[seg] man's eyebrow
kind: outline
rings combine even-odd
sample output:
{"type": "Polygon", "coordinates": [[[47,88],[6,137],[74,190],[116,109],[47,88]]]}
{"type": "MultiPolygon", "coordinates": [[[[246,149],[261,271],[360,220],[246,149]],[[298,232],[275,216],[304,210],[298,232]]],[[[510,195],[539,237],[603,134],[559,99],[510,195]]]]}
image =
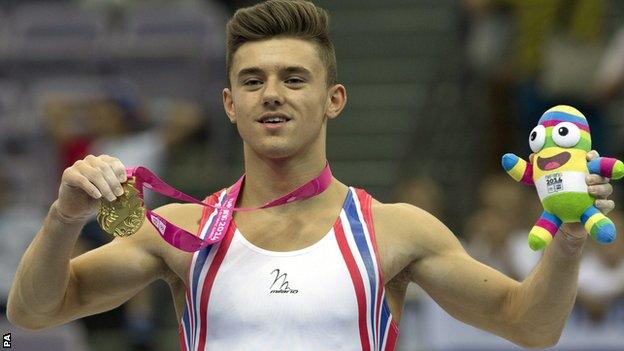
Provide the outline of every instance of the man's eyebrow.
{"type": "Polygon", "coordinates": [[[262,72],[262,70],[258,67],[250,67],[242,69],[238,72],[238,76],[257,74],[262,72]]]}
{"type": "Polygon", "coordinates": [[[311,72],[307,69],[301,66],[291,66],[287,67],[283,70],[287,73],[298,73],[307,75],[311,75],[311,72]]]}
{"type": "MultiPolygon", "coordinates": [[[[311,72],[309,70],[302,66],[289,66],[287,67],[279,69],[284,72],[289,74],[292,73],[296,73],[308,75],[311,75],[311,72]]],[[[249,68],[244,68],[239,71],[238,76],[241,77],[239,76],[258,74],[262,73],[263,71],[261,68],[257,67],[247,67],[249,68]]]]}

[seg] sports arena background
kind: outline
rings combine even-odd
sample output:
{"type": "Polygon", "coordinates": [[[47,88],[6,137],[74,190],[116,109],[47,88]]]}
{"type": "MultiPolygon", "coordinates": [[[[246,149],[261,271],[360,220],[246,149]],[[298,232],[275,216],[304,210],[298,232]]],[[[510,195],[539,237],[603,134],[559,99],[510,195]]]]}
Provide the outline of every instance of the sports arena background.
{"type": "MultiPolygon", "coordinates": [[[[506,151],[529,156],[528,135],[544,110],[560,102],[578,107],[589,119],[595,148],[603,155],[624,159],[624,4],[618,0],[317,0],[332,16],[332,34],[337,53],[339,81],[346,85],[349,101],[342,116],[328,125],[328,158],[337,177],[347,184],[363,187],[380,200],[408,202],[424,208],[442,219],[462,240],[471,255],[521,281],[529,273],[539,256],[527,250],[526,235],[541,209],[535,193],[506,177],[499,160],[506,151]]],[[[233,182],[242,171],[241,144],[234,128],[228,123],[221,104],[221,90],[224,86],[224,25],[234,9],[255,1],[133,1],[113,0],[47,1],[3,0],[0,5],[0,304],[4,305],[19,258],[35,234],[51,202],[55,199],[62,170],[88,153],[106,153],[119,157],[128,165],[145,165],[182,191],[201,197],[233,182]]],[[[159,281],[116,310],[39,333],[27,333],[9,324],[2,313],[0,332],[12,334],[14,350],[176,350],[178,341],[176,320],[167,285],[159,281]]],[[[557,350],[624,350],[624,241],[621,236],[615,244],[601,248],[589,242],[582,265],[577,303],[557,350]]],[[[409,290],[401,325],[400,350],[516,350],[510,343],[452,320],[415,286],[409,290]]],[[[86,226],[75,254],[97,247],[110,240],[93,222],[86,226]]],[[[615,182],[616,210],[609,215],[623,232],[622,187],[615,182]]],[[[152,195],[149,206],[161,205],[168,200],[152,195]]]]}

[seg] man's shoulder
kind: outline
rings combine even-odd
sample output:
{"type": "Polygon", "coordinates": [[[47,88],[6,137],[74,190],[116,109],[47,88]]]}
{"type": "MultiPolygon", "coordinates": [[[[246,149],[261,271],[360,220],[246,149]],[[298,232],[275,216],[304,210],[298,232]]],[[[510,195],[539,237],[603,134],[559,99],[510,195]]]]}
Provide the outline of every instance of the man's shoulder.
{"type": "Polygon", "coordinates": [[[440,245],[439,240],[440,229],[442,225],[435,217],[419,207],[405,203],[382,203],[374,199],[371,208],[375,231],[375,237],[384,263],[384,272],[388,279],[395,277],[409,265],[433,252],[435,247],[440,245]]]}
{"type": "Polygon", "coordinates": [[[179,227],[192,233],[196,233],[199,227],[203,212],[205,207],[198,204],[190,203],[172,203],[160,207],[154,210],[154,212],[166,218],[179,227]]]}
{"type": "Polygon", "coordinates": [[[404,242],[407,240],[412,240],[416,237],[422,235],[422,228],[421,223],[430,215],[425,211],[415,206],[404,203],[383,203],[373,199],[371,206],[371,210],[375,228],[376,236],[381,240],[393,242],[404,242]]]}
{"type": "Polygon", "coordinates": [[[158,207],[153,211],[159,214],[164,215],[186,216],[194,214],[200,214],[205,207],[198,204],[192,203],[171,203],[158,207]]]}
{"type": "Polygon", "coordinates": [[[434,217],[426,211],[416,206],[405,203],[383,203],[375,199],[372,200],[371,209],[375,222],[391,222],[403,224],[403,225],[416,224],[425,219],[430,219],[434,217]]]}
{"type": "Polygon", "coordinates": [[[382,203],[373,199],[372,207],[373,217],[376,234],[378,241],[382,241],[391,246],[402,246],[406,249],[412,247],[415,251],[429,250],[439,246],[447,246],[449,240],[455,240],[454,236],[443,223],[434,216],[426,211],[416,206],[405,203],[382,203]]]}

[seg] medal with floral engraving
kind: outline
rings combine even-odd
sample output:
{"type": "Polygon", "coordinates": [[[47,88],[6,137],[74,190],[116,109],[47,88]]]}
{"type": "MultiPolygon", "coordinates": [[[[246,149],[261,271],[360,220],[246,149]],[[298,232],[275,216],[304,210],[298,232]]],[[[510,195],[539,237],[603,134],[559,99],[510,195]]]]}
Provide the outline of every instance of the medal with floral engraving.
{"type": "Polygon", "coordinates": [[[145,218],[145,209],[143,205],[143,201],[139,195],[138,190],[134,187],[135,179],[132,178],[122,185],[124,193],[111,203],[102,197],[100,208],[97,216],[97,220],[101,228],[108,233],[118,237],[129,236],[137,232],[141,226],[145,218]]]}

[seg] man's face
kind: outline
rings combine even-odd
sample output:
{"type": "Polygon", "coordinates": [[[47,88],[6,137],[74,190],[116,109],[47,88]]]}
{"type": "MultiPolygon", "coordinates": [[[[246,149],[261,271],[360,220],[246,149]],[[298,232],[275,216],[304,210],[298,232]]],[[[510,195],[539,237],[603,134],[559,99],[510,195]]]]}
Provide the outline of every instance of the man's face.
{"type": "Polygon", "coordinates": [[[315,45],[305,40],[289,38],[275,38],[269,40],[250,42],[242,45],[234,54],[230,73],[231,89],[224,89],[223,96],[224,106],[230,120],[235,123],[246,147],[261,155],[272,158],[281,158],[290,157],[315,145],[324,150],[325,124],[326,119],[336,117],[346,102],[346,96],[343,85],[328,87],[326,83],[326,70],[315,45]]]}

